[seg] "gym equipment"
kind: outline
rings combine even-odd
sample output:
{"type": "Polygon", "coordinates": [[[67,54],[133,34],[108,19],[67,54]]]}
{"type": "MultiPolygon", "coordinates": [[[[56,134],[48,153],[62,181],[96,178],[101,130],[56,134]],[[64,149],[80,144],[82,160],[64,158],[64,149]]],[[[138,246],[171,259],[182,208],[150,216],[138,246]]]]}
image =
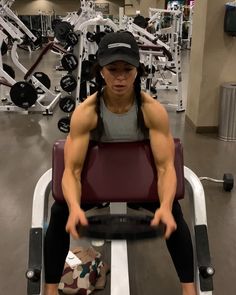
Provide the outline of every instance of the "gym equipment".
{"type": "MultiPolygon", "coordinates": [[[[46,74],[42,72],[35,72],[33,75],[36,79],[42,83],[47,89],[50,89],[51,85],[51,83],[50,79],[47,74],[46,74]]],[[[37,93],[39,94],[43,94],[44,92],[39,86],[37,89],[37,93]]]]}
{"type": "Polygon", "coordinates": [[[8,34],[13,40],[15,43],[16,41],[18,45],[25,43],[24,42],[30,43],[31,42],[36,45],[43,43],[42,42],[42,38],[41,33],[40,35],[38,31],[33,31],[33,32],[29,29],[27,27],[17,16],[10,8],[10,4],[15,1],[7,1],[1,0],[0,3],[1,7],[0,16],[0,22],[1,26],[8,34]],[[37,34],[37,36],[35,35],[33,34],[37,34]]]}
{"type": "MultiPolygon", "coordinates": [[[[147,77],[143,79],[143,87],[152,94],[150,90],[155,89],[155,92],[159,90],[174,90],[178,92],[177,103],[169,104],[167,106],[175,107],[177,112],[181,112],[185,111],[182,98],[182,85],[181,64],[180,47],[178,40],[177,28],[173,26],[170,31],[169,43],[161,42],[160,32],[150,33],[145,29],[135,24],[133,18],[123,18],[122,28],[131,32],[135,37],[140,45],[140,59],[143,64],[149,68],[149,73],[147,77]],[[167,78],[166,71],[172,77],[167,78]],[[151,69],[155,66],[155,72],[151,69]]],[[[150,19],[150,23],[154,22],[157,17],[159,17],[159,13],[167,13],[167,10],[158,10],[158,14],[152,15],[150,19]]],[[[171,11],[173,17],[177,21],[180,13],[181,12],[171,11]]],[[[149,7],[149,11],[151,11],[156,10],[149,7]]]]}
{"type": "Polygon", "coordinates": [[[89,81],[83,80],[80,85],[80,93],[79,97],[80,101],[84,101],[88,95],[91,95],[97,91],[97,83],[91,80],[89,81]]]}
{"type": "Polygon", "coordinates": [[[56,17],[53,21],[52,19],[52,29],[54,32],[56,27],[60,22],[61,24],[61,19],[57,18],[56,17]]]}
{"type": "Polygon", "coordinates": [[[86,37],[89,42],[95,42],[96,40],[96,35],[97,37],[96,33],[88,32],[87,31],[86,37]]]}
{"type": "Polygon", "coordinates": [[[61,132],[65,133],[69,133],[70,131],[70,118],[69,116],[65,116],[67,117],[60,118],[58,122],[58,128],[61,132]]]}
{"type": "Polygon", "coordinates": [[[60,85],[63,90],[67,92],[71,92],[75,90],[77,86],[77,82],[75,78],[72,74],[68,74],[66,75],[61,78],[60,85]]]}
{"type": "Polygon", "coordinates": [[[70,24],[75,32],[76,32],[79,30],[79,26],[84,23],[84,22],[94,18],[97,16],[97,12],[95,10],[95,3],[94,1],[82,0],[80,2],[80,7],[78,11],[70,12],[64,17],[61,20],[61,22],[66,22],[70,24]]]}
{"type": "Polygon", "coordinates": [[[49,43],[42,51],[36,61],[28,71],[15,59],[15,56],[13,56],[13,60],[21,69],[25,74],[25,81],[21,81],[14,84],[11,88],[10,95],[11,99],[16,105],[16,106],[20,107],[24,106],[23,108],[28,105],[28,109],[29,108],[34,105],[37,110],[38,107],[38,111],[42,111],[46,114],[52,114],[52,110],[55,106],[61,94],[54,94],[49,90],[51,83],[49,77],[45,74],[41,72],[35,72],[35,70],[45,55],[54,45],[53,43],[49,43]],[[33,83],[30,87],[27,83],[29,91],[28,94],[24,93],[24,89],[23,85],[27,82],[33,83]],[[46,98],[51,102],[46,104],[40,103],[46,98]],[[24,98],[24,102],[20,103],[22,98],[24,98]],[[40,92],[41,96],[37,96],[40,92]],[[28,102],[25,100],[28,99],[28,102]]]}
{"type": "Polygon", "coordinates": [[[36,40],[34,41],[30,40],[32,39],[27,36],[29,35],[25,35],[23,38],[23,44],[22,42],[21,46],[23,45],[28,46],[28,49],[32,50],[36,50],[34,49],[41,47],[43,42],[42,33],[40,31],[33,29],[31,30],[32,34],[36,37],[36,40]]]}
{"type": "MultiPolygon", "coordinates": [[[[17,53],[17,49],[19,45],[23,44],[26,34],[28,39],[35,43],[40,38],[37,34],[38,38],[23,24],[17,16],[13,13],[5,2],[10,2],[5,0],[3,5],[3,0],[0,3],[2,6],[0,14],[0,24],[4,30],[12,40],[11,57],[14,64],[24,75],[24,81],[20,81],[18,82],[2,68],[0,70],[1,84],[6,86],[11,87],[10,96],[13,103],[18,103],[14,105],[10,104],[0,106],[0,111],[15,111],[22,112],[23,110],[29,112],[29,111],[40,112],[47,115],[51,115],[54,107],[55,107],[61,95],[60,93],[54,94],[49,90],[50,84],[50,80],[44,73],[34,72],[44,56],[50,49],[54,48],[63,53],[67,53],[64,49],[52,42],[47,44],[40,54],[36,61],[28,71],[20,62],[17,53]],[[37,95],[39,91],[43,95],[37,95]]],[[[0,31],[0,47],[6,38],[6,34],[0,31]]],[[[0,66],[2,61],[0,60],[0,66]]]]}
{"type": "Polygon", "coordinates": [[[5,71],[11,78],[15,79],[15,72],[13,68],[12,67],[5,63],[2,64],[3,71],[5,71]]]}
{"type": "Polygon", "coordinates": [[[116,240],[114,239],[136,240],[141,239],[163,237],[165,232],[165,225],[155,226],[150,226],[150,224],[152,217],[144,215],[145,216],[136,216],[120,214],[113,214],[111,215],[100,215],[92,216],[88,217],[88,226],[78,226],[78,230],[80,237],[84,237],[96,239],[109,239],[116,240]]]}
{"type": "Polygon", "coordinates": [[[78,41],[78,36],[73,32],[69,32],[66,38],[66,43],[70,46],[74,46],[78,43],[79,39],[78,41]]]}
{"type": "Polygon", "coordinates": [[[35,88],[31,83],[24,81],[19,81],[21,82],[17,82],[11,87],[10,92],[10,96],[13,103],[17,106],[24,109],[27,109],[32,106],[36,103],[38,97],[37,92],[35,88]]]}
{"type": "MultiPolygon", "coordinates": [[[[157,175],[149,141],[144,141],[140,142],[110,143],[102,143],[90,142],[81,177],[82,189],[81,203],[94,204],[106,202],[110,202],[110,210],[111,214],[122,214],[122,218],[128,219],[126,212],[126,202],[151,202],[157,200],[158,196],[156,191],[157,183],[157,175]]],[[[28,271],[28,295],[42,294],[43,290],[43,255],[45,227],[47,216],[49,196],[53,196],[56,201],[64,203],[64,199],[61,186],[61,180],[64,169],[64,140],[58,140],[53,147],[53,156],[52,169],[47,170],[39,179],[34,191],[32,214],[32,223],[30,231],[28,271]]],[[[195,173],[191,170],[183,165],[183,153],[182,146],[179,140],[175,138],[175,166],[177,177],[177,198],[183,198],[185,190],[185,181],[190,185],[186,186],[189,191],[190,203],[193,214],[192,219],[194,228],[193,232],[195,245],[194,250],[196,251],[195,270],[197,289],[198,295],[212,295],[214,270],[211,264],[211,258],[209,248],[207,229],[207,220],[205,198],[204,190],[201,182],[195,173]]],[[[110,294],[115,295],[119,294],[130,295],[129,284],[128,261],[126,240],[111,240],[111,279],[110,294]]],[[[132,229],[137,232],[135,228],[132,229]]]]}
{"type": "Polygon", "coordinates": [[[61,60],[61,63],[64,69],[70,72],[75,70],[78,66],[78,60],[76,56],[74,54],[70,53],[66,53],[66,55],[65,53],[61,60]]]}
{"type": "Polygon", "coordinates": [[[82,65],[81,73],[82,77],[82,80],[88,81],[92,79],[92,75],[91,73],[92,67],[94,62],[89,60],[83,60],[82,65]]]}
{"type": "Polygon", "coordinates": [[[112,31],[116,31],[119,29],[116,25],[112,20],[108,18],[104,18],[100,15],[98,15],[88,20],[88,19],[81,23],[76,25],[74,29],[78,37],[78,42],[73,48],[73,54],[77,57],[78,65],[76,69],[71,73],[74,77],[72,84],[76,82],[76,86],[74,90],[72,90],[72,95],[75,99],[77,104],[81,103],[81,99],[85,99],[90,94],[90,84],[96,81],[91,81],[91,72],[90,74],[92,64],[95,60],[95,55],[98,47],[96,42],[89,42],[86,37],[88,31],[93,31],[100,34],[98,34],[100,38],[104,32],[100,29],[106,26],[111,27],[112,31]],[[81,91],[81,86],[85,81],[89,83],[86,86],[86,90],[81,91]],[[81,93],[86,93],[85,97],[81,98],[81,93]],[[93,55],[93,60],[91,59],[93,55]]]}
{"type": "Polygon", "coordinates": [[[6,42],[3,41],[1,47],[1,52],[2,56],[6,54],[8,50],[8,44],[7,46],[6,42]]]}
{"type": "Polygon", "coordinates": [[[74,110],[76,106],[76,104],[75,99],[71,96],[68,95],[60,99],[59,104],[60,109],[64,112],[67,113],[67,116],[60,118],[57,125],[59,130],[64,133],[69,133],[70,131],[70,125],[71,115],[70,115],[74,110]]]}
{"type": "Polygon", "coordinates": [[[56,24],[55,22],[55,26],[54,30],[56,39],[60,42],[65,43],[67,39],[68,34],[71,32],[73,32],[73,28],[71,24],[70,23],[65,21],[64,21],[59,22],[58,20],[56,24]]]}
{"type": "Polygon", "coordinates": [[[209,177],[200,177],[198,178],[202,181],[209,181],[217,183],[222,183],[223,185],[223,189],[228,192],[229,192],[233,189],[234,185],[234,179],[233,174],[229,173],[224,173],[223,178],[222,180],[209,177]]]}
{"type": "Polygon", "coordinates": [[[61,110],[67,113],[70,113],[74,111],[76,105],[75,102],[74,98],[70,96],[66,96],[62,98],[61,98],[59,102],[59,106],[61,110]]]}

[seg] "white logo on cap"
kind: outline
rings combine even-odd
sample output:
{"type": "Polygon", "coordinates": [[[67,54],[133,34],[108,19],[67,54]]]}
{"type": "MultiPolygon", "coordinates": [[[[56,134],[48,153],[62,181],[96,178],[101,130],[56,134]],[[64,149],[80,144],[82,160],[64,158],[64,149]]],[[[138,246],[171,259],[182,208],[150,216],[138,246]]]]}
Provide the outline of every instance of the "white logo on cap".
{"type": "Polygon", "coordinates": [[[123,47],[131,48],[131,45],[126,43],[114,43],[112,44],[108,44],[108,48],[123,47]]]}

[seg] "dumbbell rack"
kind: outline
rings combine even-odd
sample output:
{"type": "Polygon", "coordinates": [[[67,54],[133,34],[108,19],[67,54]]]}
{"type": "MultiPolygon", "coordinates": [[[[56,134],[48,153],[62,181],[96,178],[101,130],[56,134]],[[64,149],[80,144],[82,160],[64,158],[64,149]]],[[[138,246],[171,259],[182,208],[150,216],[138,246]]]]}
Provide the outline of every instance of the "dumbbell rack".
{"type": "Polygon", "coordinates": [[[62,59],[62,64],[64,64],[64,68],[69,71],[61,80],[61,88],[68,93],[61,108],[63,111],[67,113],[67,116],[60,119],[58,123],[58,127],[63,133],[68,133],[70,129],[70,119],[71,113],[67,110],[71,108],[74,111],[73,100],[75,101],[75,106],[81,102],[81,91],[82,87],[81,85],[85,83],[85,91],[86,95],[82,98],[84,99],[91,94],[90,89],[90,84],[95,82],[90,80],[87,76],[85,80],[82,70],[84,62],[88,62],[90,54],[95,56],[97,50],[97,46],[96,42],[89,42],[87,39],[87,35],[88,31],[96,30],[96,26],[109,26],[112,30],[117,31],[118,29],[117,25],[109,18],[105,19],[100,15],[98,15],[92,19],[86,21],[79,26],[78,25],[78,30],[73,32],[78,38],[78,42],[73,47],[72,53],[67,53],[62,59]]]}

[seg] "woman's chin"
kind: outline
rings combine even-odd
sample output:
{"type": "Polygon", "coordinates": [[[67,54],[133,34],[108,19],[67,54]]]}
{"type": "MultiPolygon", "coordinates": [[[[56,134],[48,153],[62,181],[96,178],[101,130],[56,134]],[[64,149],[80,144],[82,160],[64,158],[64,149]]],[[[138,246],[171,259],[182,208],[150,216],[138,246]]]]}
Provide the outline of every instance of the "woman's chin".
{"type": "Polygon", "coordinates": [[[114,93],[120,95],[128,93],[127,92],[127,87],[115,86],[112,88],[114,93]]]}

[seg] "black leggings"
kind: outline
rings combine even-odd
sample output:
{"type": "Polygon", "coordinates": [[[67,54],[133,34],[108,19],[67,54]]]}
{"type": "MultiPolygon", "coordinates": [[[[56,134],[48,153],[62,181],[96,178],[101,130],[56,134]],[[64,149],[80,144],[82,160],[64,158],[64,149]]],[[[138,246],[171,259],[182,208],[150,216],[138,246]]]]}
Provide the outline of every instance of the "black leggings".
{"type": "MultiPolygon", "coordinates": [[[[60,281],[63,270],[66,257],[69,250],[70,241],[70,237],[68,233],[66,233],[65,228],[69,213],[66,203],[59,203],[55,202],[51,209],[51,216],[45,239],[44,257],[45,271],[45,279],[46,283],[59,283],[60,281]]],[[[177,229],[166,242],[169,251],[181,283],[188,283],[193,282],[194,278],[193,253],[193,250],[190,232],[186,223],[183,217],[182,210],[177,200],[173,204],[173,208],[172,212],[177,225],[177,229]]],[[[142,207],[154,213],[160,204],[136,204],[134,205],[128,204],[129,207],[137,209],[142,207]]],[[[85,211],[93,207],[83,207],[85,211]]]]}

